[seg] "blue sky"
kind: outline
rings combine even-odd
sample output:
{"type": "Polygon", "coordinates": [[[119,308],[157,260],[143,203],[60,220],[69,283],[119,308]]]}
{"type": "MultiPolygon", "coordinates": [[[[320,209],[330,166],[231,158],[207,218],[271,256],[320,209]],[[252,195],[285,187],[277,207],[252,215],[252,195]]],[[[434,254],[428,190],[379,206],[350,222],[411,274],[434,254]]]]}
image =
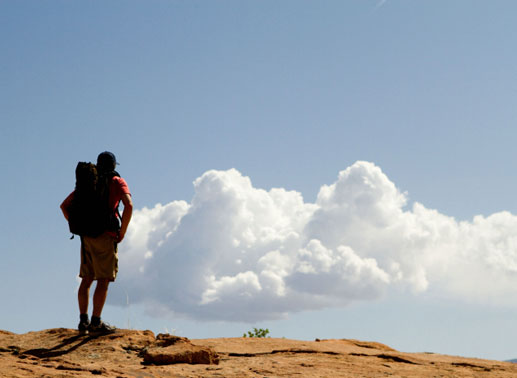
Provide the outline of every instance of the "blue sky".
{"type": "MultiPolygon", "coordinates": [[[[26,1],[2,0],[0,4],[0,153],[4,184],[0,189],[2,241],[0,329],[22,332],[53,327],[77,326],[76,279],[79,261],[77,240],[71,241],[58,206],[74,185],[73,171],[78,160],[94,161],[99,151],[112,150],[121,162],[120,173],[128,181],[137,210],[200,198],[192,182],[201,177],[236,185],[240,175],[222,174],[232,168],[259,189],[283,188],[300,193],[305,204],[316,204],[321,186],[339,183],[338,174],[358,161],[372,162],[386,176],[380,177],[370,165],[366,172],[382,182],[391,181],[407,198],[406,212],[417,202],[442,215],[472,224],[475,215],[487,216],[504,211],[517,215],[515,161],[517,68],[515,13],[517,5],[511,1],[309,1],[26,1]]],[[[383,342],[403,351],[428,351],[500,359],[515,358],[517,307],[510,301],[515,272],[508,271],[510,285],[481,293],[488,297],[502,293],[507,300],[479,301],[446,291],[449,281],[435,278],[424,292],[395,288],[371,298],[291,312],[285,320],[218,322],[184,314],[157,313],[142,301],[123,305],[115,294],[126,289],[124,277],[115,284],[103,317],[109,322],[162,332],[166,328],[191,338],[238,336],[253,326],[268,327],[273,336],[304,339],[321,338],[353,338],[383,342]]],[[[125,250],[140,253],[134,241],[139,235],[135,227],[134,237],[120,245],[121,261],[125,250]]],[[[508,235],[505,256],[512,264],[517,254],[508,235]]],[[[511,230],[512,219],[490,230],[511,230]]],[[[487,277],[477,271],[467,276],[481,282],[487,277]]]]}

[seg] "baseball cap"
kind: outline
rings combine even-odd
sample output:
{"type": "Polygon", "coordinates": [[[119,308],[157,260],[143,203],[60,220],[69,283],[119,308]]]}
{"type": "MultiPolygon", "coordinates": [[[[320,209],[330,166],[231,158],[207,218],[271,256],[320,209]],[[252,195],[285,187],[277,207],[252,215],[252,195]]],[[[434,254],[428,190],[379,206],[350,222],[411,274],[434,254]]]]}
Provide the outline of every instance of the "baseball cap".
{"type": "Polygon", "coordinates": [[[99,166],[106,167],[118,165],[116,158],[114,154],[108,151],[104,151],[98,155],[97,161],[97,165],[99,166]]]}

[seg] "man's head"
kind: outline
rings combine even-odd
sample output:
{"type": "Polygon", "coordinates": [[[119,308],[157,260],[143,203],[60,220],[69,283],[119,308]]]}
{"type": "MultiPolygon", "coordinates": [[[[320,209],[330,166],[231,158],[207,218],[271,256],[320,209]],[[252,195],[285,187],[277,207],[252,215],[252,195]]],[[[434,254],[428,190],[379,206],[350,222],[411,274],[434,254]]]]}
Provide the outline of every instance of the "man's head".
{"type": "Polygon", "coordinates": [[[115,169],[117,162],[114,154],[108,151],[106,151],[99,154],[97,160],[97,168],[100,173],[105,172],[113,171],[115,169]]]}

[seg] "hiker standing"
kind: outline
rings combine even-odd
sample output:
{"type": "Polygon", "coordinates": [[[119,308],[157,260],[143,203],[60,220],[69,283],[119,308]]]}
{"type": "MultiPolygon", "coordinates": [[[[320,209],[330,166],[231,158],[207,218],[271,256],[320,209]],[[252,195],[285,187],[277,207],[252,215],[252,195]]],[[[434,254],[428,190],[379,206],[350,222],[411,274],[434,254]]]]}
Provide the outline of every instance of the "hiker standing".
{"type": "MultiPolygon", "coordinates": [[[[107,151],[99,154],[96,167],[91,163],[91,170],[96,171],[93,175],[96,181],[92,186],[97,193],[96,202],[102,202],[102,198],[105,198],[111,219],[115,219],[116,226],[101,226],[105,229],[91,233],[76,231],[72,231],[71,218],[75,217],[74,208],[74,194],[79,198],[78,192],[79,178],[76,171],[76,189],[63,202],[61,206],[64,216],[69,222],[71,231],[81,236],[81,262],[79,275],[82,279],[78,292],[78,300],[80,315],[80,321],[78,328],[80,332],[101,333],[109,333],[114,332],[115,328],[101,320],[101,313],[107,297],[109,283],[115,280],[118,270],[117,245],[124,239],[132,214],[133,207],[130,192],[126,181],[118,175],[115,169],[117,162],[114,154],[107,151]],[[89,294],[90,288],[94,280],[98,280],[93,297],[93,309],[91,323],[88,316],[89,294]],[[118,211],[118,207],[121,200],[125,208],[120,218],[118,211]]],[[[87,207],[96,207],[90,203],[87,207]]],[[[82,216],[83,223],[87,217],[82,216]]],[[[98,224],[103,222],[93,222],[98,224]]]]}

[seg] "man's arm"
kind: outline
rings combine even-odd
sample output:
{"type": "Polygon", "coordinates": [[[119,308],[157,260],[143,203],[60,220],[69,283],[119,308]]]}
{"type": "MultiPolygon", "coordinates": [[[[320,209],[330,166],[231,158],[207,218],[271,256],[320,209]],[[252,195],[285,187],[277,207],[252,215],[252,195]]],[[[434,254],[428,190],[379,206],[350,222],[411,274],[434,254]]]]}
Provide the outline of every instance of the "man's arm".
{"type": "Polygon", "coordinates": [[[69,208],[72,199],[73,193],[72,193],[61,203],[60,207],[66,220],[68,221],[69,217],[68,206],[69,208]]]}
{"type": "Polygon", "coordinates": [[[132,216],[133,206],[131,196],[130,194],[124,194],[121,199],[123,203],[124,207],[124,208],[121,221],[121,228],[119,232],[119,238],[118,242],[121,242],[124,238],[125,235],[132,216]]]}
{"type": "Polygon", "coordinates": [[[60,206],[61,209],[64,216],[67,221],[69,217],[68,212],[66,207],[63,202],[60,206]]]}

